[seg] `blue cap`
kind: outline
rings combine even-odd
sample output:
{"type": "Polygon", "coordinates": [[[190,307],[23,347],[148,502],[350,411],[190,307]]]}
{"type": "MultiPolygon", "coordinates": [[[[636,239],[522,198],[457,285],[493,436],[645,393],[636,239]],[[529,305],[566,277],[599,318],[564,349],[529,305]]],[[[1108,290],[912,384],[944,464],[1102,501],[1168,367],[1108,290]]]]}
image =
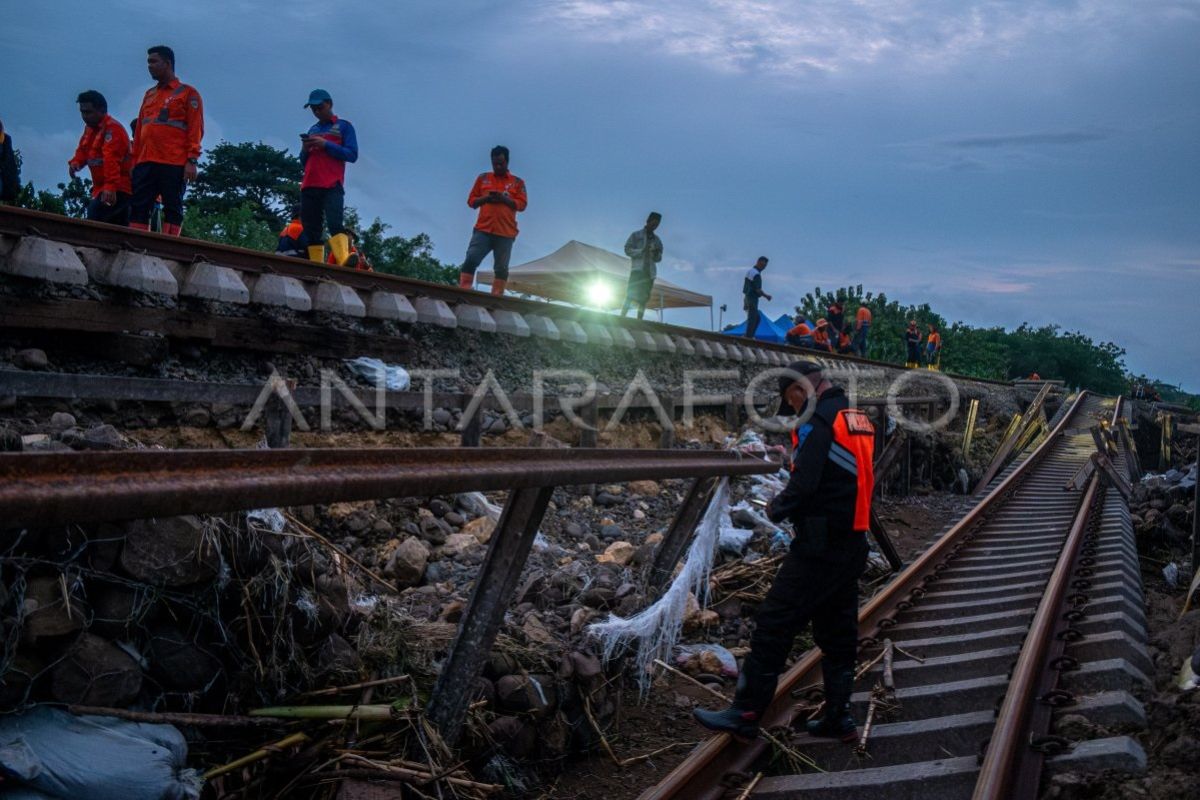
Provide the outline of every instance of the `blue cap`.
{"type": "Polygon", "coordinates": [[[332,98],[328,91],[321,89],[315,89],[310,92],[308,100],[304,107],[307,108],[312,106],[316,106],[325,101],[332,101],[332,98]]]}

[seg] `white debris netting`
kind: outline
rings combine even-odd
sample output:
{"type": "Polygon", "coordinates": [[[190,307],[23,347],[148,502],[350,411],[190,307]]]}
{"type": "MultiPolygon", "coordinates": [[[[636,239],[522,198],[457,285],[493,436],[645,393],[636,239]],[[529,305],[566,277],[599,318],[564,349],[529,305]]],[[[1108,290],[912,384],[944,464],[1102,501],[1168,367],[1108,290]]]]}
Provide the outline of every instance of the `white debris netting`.
{"type": "Polygon", "coordinates": [[[643,694],[650,688],[651,664],[656,659],[667,660],[680,636],[689,594],[704,597],[723,525],[729,524],[729,487],[727,478],[721,481],[704,516],[700,522],[682,568],[662,597],[646,609],[627,619],[611,615],[606,621],[589,625],[586,633],[600,642],[605,662],[623,645],[637,643],[636,662],[639,686],[643,694]]]}

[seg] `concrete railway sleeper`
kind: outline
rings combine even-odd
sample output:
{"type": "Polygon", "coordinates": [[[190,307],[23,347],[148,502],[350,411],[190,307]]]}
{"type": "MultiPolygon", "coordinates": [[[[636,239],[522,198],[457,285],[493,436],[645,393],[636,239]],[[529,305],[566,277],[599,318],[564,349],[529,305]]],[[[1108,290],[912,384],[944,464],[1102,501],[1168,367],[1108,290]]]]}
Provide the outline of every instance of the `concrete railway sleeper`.
{"type": "MultiPolygon", "coordinates": [[[[394,275],[341,270],[278,255],[185,238],[167,236],[6,206],[0,208],[0,277],[33,282],[107,288],[173,300],[190,298],[234,307],[256,305],[294,313],[301,319],[315,312],[397,324],[470,329],[488,333],[690,356],[767,367],[781,367],[801,356],[817,359],[827,368],[853,374],[898,365],[836,354],[820,354],[783,344],[744,340],[715,332],[629,318],[555,303],[486,294],[394,275]]],[[[205,315],[173,308],[137,309],[121,305],[122,314],[136,313],[138,326],[181,338],[206,338],[218,346],[283,348],[282,352],[310,352],[321,347],[321,324],[271,324],[289,337],[277,343],[249,318],[219,315],[232,330],[215,330],[205,315]]],[[[0,327],[115,332],[128,320],[105,310],[105,302],[60,300],[0,305],[0,327]]],[[[339,339],[331,349],[401,353],[406,340],[401,336],[383,336],[331,331],[339,339]]],[[[967,378],[973,382],[1009,385],[1001,381],[967,378]]]]}
{"type": "MultiPolygon", "coordinates": [[[[1001,473],[980,503],[860,610],[860,644],[864,663],[878,654],[886,637],[898,647],[891,671],[896,688],[893,713],[876,715],[863,756],[843,744],[793,732],[820,696],[818,653],[804,654],[783,678],[764,726],[824,771],[761,777],[748,796],[761,798],[974,800],[1036,797],[1043,777],[1060,770],[1140,770],[1146,755],[1129,735],[1074,742],[1052,735],[1055,714],[1081,715],[1094,725],[1125,732],[1145,726],[1145,713],[1133,692],[1149,683],[1142,592],[1128,506],[1099,470],[1080,489],[1065,489],[1066,481],[1097,451],[1090,427],[1121,415],[1120,402],[1083,393],[1028,456],[1001,473]]],[[[659,784],[645,791],[641,799],[734,797],[747,786],[745,778],[760,770],[770,745],[762,739],[742,745],[725,735],[707,739],[659,784]]],[[[863,720],[883,667],[878,663],[861,677],[851,700],[857,720],[863,720]]],[[[1113,459],[1119,471],[1127,468],[1123,449],[1113,459]]]]}

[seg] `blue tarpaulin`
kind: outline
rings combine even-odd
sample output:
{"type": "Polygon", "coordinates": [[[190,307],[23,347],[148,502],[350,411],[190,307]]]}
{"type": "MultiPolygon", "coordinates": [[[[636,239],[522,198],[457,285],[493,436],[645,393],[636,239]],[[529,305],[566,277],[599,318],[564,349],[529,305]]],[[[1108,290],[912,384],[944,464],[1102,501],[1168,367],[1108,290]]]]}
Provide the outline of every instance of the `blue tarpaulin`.
{"type": "MultiPolygon", "coordinates": [[[[781,327],[778,322],[762,317],[759,322],[755,331],[755,339],[775,343],[783,343],[786,337],[786,332],[792,326],[781,327]]],[[[735,326],[728,327],[721,332],[733,336],[744,335],[746,328],[746,322],[745,321],[735,326]]],[[[787,320],[786,314],[780,319],[787,320]]]]}

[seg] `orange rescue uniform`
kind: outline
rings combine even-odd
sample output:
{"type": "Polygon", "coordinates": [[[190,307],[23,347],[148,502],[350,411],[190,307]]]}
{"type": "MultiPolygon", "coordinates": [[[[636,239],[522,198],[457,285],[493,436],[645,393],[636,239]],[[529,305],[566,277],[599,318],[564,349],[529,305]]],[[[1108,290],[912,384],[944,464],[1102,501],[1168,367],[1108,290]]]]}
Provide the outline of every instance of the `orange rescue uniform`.
{"type": "Polygon", "coordinates": [[[872,321],[872,312],[865,306],[860,306],[856,313],[856,329],[861,328],[864,323],[869,325],[872,321]]]}
{"type": "Polygon", "coordinates": [[[501,177],[492,172],[486,172],[478,176],[468,196],[468,205],[474,208],[477,201],[493,192],[506,193],[514,201],[515,209],[499,202],[487,203],[478,207],[478,218],[474,229],[502,237],[515,238],[518,233],[516,213],[527,208],[527,196],[524,181],[510,172],[501,177]]]}
{"type": "Polygon", "coordinates": [[[148,162],[182,166],[190,159],[199,159],[201,152],[201,142],[203,135],[203,109],[201,97],[195,88],[174,79],[164,87],[154,86],[146,92],[139,112],[133,144],[134,165],[148,162]]]}
{"type": "Polygon", "coordinates": [[[96,129],[86,125],[76,151],[68,165],[77,171],[86,166],[90,169],[92,184],[92,197],[98,197],[103,190],[128,194],[132,192],[131,183],[132,156],[130,142],[123,125],[107,113],[96,129]]]}

